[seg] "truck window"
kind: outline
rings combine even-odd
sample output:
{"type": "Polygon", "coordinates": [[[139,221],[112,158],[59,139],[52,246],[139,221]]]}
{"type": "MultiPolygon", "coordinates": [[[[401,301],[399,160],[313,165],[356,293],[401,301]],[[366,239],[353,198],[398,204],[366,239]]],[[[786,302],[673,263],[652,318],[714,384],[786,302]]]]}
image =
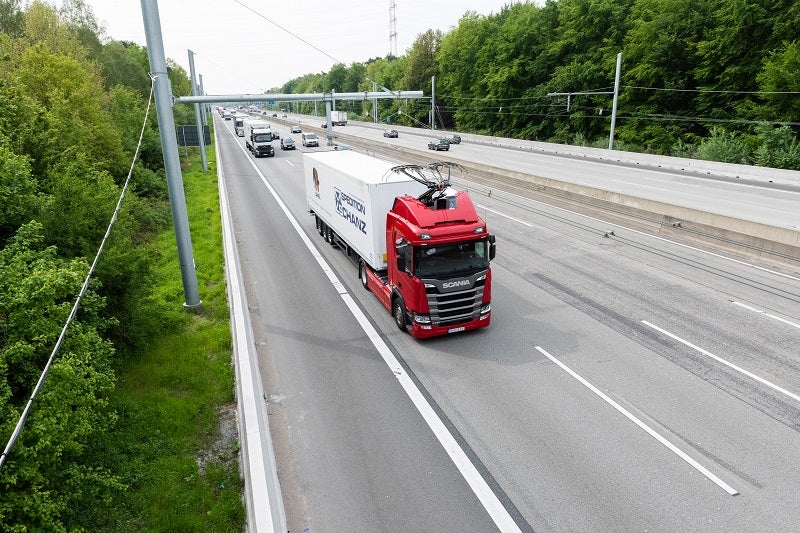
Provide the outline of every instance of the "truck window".
{"type": "Polygon", "coordinates": [[[488,245],[486,239],[434,246],[421,246],[414,249],[414,274],[419,278],[448,276],[467,275],[489,268],[488,245]]]}

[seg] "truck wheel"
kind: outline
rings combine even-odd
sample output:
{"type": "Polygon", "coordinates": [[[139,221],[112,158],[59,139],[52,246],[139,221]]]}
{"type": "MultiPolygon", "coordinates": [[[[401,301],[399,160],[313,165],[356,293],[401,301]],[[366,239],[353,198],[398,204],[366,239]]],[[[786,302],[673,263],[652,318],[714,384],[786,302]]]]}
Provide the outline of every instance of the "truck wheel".
{"type": "Polygon", "coordinates": [[[402,331],[407,331],[407,327],[406,312],[403,303],[399,297],[394,300],[393,305],[393,314],[397,327],[402,331]]]}
{"type": "Polygon", "coordinates": [[[323,234],[322,227],[322,223],[320,219],[316,214],[315,216],[315,220],[316,228],[320,236],[323,234]]]}
{"type": "Polygon", "coordinates": [[[367,267],[364,261],[362,259],[359,263],[359,277],[363,288],[369,291],[367,275],[367,267]]]}

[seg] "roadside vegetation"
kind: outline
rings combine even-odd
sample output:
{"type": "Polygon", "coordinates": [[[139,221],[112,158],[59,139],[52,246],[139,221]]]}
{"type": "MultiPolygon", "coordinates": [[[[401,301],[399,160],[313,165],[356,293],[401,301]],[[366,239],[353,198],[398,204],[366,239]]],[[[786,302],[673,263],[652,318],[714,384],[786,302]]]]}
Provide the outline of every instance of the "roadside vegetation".
{"type": "MultiPolygon", "coordinates": [[[[432,29],[420,35],[404,55],[335,65],[327,73],[309,74],[290,81],[274,91],[287,93],[372,91],[372,79],[391,90],[423,90],[428,98],[413,100],[378,100],[380,121],[411,126],[428,126],[432,75],[436,82],[436,120],[439,127],[480,134],[607,148],[609,135],[617,53],[623,53],[614,145],[615,149],[800,170],[798,119],[800,110],[800,3],[791,0],[549,0],[535,3],[516,2],[489,16],[468,13],[446,34],[432,29]]],[[[372,102],[340,102],[337,108],[371,121],[372,102]]],[[[301,104],[300,112],[313,113],[313,104],[301,104]]]]}
{"type": "MultiPolygon", "coordinates": [[[[222,263],[221,236],[213,151],[209,152],[212,170],[205,174],[198,170],[199,153],[195,150],[182,159],[203,313],[195,315],[183,311],[183,292],[171,219],[155,111],[152,107],[124,205],[87,292],[17,442],[0,472],[0,531],[241,531],[244,519],[238,463],[230,337],[222,263]]],[[[20,0],[0,1],[0,446],[5,447],[51,353],[107,227],[133,159],[150,93],[149,65],[146,51],[136,44],[104,40],[95,19],[81,1],[66,2],[61,12],[36,0],[22,8],[20,0]]],[[[190,93],[187,73],[171,62],[169,75],[176,94],[190,93]]],[[[186,106],[175,106],[176,123],[193,124],[194,111],[186,106]]]]}

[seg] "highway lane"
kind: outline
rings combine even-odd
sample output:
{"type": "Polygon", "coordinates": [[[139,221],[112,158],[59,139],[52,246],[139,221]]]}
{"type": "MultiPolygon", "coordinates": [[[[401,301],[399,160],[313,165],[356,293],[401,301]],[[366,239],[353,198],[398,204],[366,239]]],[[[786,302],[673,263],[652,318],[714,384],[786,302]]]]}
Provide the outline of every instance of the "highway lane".
{"type": "MultiPolygon", "coordinates": [[[[782,276],[619,228],[607,239],[608,224],[518,198],[482,197],[473,192],[500,244],[494,271],[493,325],[485,331],[419,343],[395,329],[386,310],[357,284],[355,268],[344,255],[320,243],[322,252],[386,340],[402,358],[525,520],[535,530],[702,529],[708,531],[739,529],[784,529],[798,519],[792,496],[797,485],[798,401],[763,382],[797,393],[800,388],[798,352],[798,278],[782,276]],[[619,407],[740,495],[735,497],[586,386],[593,384],[619,407]],[[759,381],[707,355],[712,354],[764,381],[759,381]],[[669,334],[687,341],[705,353],[680,342],[669,334]]],[[[314,335],[313,345],[342,346],[335,363],[357,373],[366,358],[346,354],[359,335],[338,312],[324,312],[336,303],[317,300],[314,269],[294,266],[273,281],[254,279],[253,285],[271,284],[263,297],[288,291],[286,303],[309,325],[301,329],[281,306],[271,305],[270,312],[287,313],[285,329],[314,335]]],[[[258,162],[298,218],[306,211],[298,156],[279,153],[279,157],[258,162]]],[[[282,333],[264,331],[266,373],[280,361],[267,390],[289,386],[287,380],[335,381],[330,364],[318,369],[310,362],[297,371],[273,343],[282,333]]],[[[319,446],[319,455],[348,449],[335,440],[351,438],[332,433],[325,446],[288,431],[298,440],[285,445],[294,461],[288,468],[325,485],[325,469],[302,453],[305,446],[319,446]]],[[[283,421],[288,428],[303,422],[319,401],[304,388],[312,410],[284,398],[283,421]]],[[[279,217],[250,222],[262,230],[247,240],[252,246],[286,225],[279,217]]],[[[342,488],[356,491],[346,500],[359,500],[365,472],[340,468],[337,474],[355,479],[342,488]]],[[[432,454],[430,439],[404,443],[410,457],[432,454]]],[[[295,253],[288,232],[279,230],[281,246],[269,245],[278,255],[295,253]]],[[[328,494],[315,494],[305,508],[317,520],[328,494]]],[[[385,431],[394,431],[393,416],[379,417],[385,431]]],[[[422,530],[451,530],[429,526],[432,516],[421,517],[422,530]]],[[[354,380],[342,379],[344,389],[335,396],[348,396],[354,380]]],[[[259,198],[257,182],[242,198],[259,198]]],[[[377,529],[403,531],[397,521],[377,529]]],[[[298,483],[295,496],[302,500],[307,487],[298,483]]],[[[302,226],[313,236],[313,221],[306,219],[302,226]]],[[[270,201],[254,200],[266,211],[270,201]]],[[[383,475],[389,484],[397,471],[383,475]]],[[[363,402],[376,404],[366,393],[363,402]]],[[[242,167],[242,183],[249,173],[242,167]]],[[[369,508],[353,516],[369,515],[369,508]]]]}
{"type": "MultiPolygon", "coordinates": [[[[262,370],[289,530],[346,531],[361,530],[421,531],[428,529],[440,531],[492,530],[494,524],[403,393],[396,380],[347,311],[340,298],[308,253],[297,246],[297,237],[238,147],[235,137],[222,135],[220,149],[230,196],[244,278],[247,283],[254,332],[262,370]]],[[[273,182],[297,178],[288,164],[299,159],[294,152],[278,152],[277,157],[258,161],[273,182]]]]}
{"type": "MultiPolygon", "coordinates": [[[[800,229],[800,190],[778,188],[768,184],[741,183],[717,179],[712,176],[699,176],[652,169],[638,168],[606,162],[599,164],[592,160],[486,145],[464,141],[458,145],[452,145],[449,151],[436,154],[440,159],[458,159],[536,175],[638,197],[780,227],[800,229]]],[[[429,139],[435,136],[430,130],[402,128],[400,136],[395,139],[387,139],[382,136],[383,129],[351,122],[349,126],[333,128],[335,134],[352,135],[408,149],[425,150],[429,139]]],[[[292,119],[307,125],[318,127],[319,120],[305,117],[292,119]]]]}

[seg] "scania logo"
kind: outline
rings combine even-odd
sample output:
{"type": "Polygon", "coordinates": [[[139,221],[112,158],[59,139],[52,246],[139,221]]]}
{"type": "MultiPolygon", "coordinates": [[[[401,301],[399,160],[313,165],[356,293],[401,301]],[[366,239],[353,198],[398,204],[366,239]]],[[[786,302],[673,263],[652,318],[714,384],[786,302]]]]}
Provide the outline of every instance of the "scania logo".
{"type": "Polygon", "coordinates": [[[450,282],[443,282],[441,287],[445,289],[457,287],[466,286],[470,285],[470,281],[465,279],[465,280],[454,281],[450,282]]]}

